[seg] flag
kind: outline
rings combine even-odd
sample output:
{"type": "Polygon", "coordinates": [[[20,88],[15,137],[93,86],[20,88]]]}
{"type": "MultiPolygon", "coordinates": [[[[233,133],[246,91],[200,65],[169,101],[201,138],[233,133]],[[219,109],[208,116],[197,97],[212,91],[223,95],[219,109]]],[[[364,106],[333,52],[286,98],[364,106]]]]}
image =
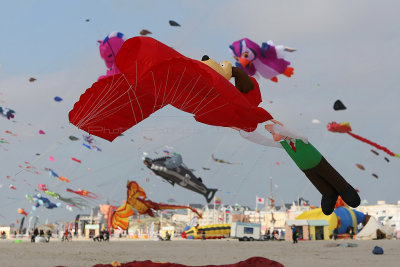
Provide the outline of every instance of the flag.
{"type": "Polygon", "coordinates": [[[264,198],[261,198],[256,196],[256,203],[259,204],[264,204],[264,198]]]}
{"type": "Polygon", "coordinates": [[[214,202],[216,204],[222,204],[222,200],[219,198],[215,197],[214,202]]]}
{"type": "Polygon", "coordinates": [[[226,214],[230,213],[230,211],[228,208],[226,211],[225,209],[225,213],[228,213],[226,214]]]}

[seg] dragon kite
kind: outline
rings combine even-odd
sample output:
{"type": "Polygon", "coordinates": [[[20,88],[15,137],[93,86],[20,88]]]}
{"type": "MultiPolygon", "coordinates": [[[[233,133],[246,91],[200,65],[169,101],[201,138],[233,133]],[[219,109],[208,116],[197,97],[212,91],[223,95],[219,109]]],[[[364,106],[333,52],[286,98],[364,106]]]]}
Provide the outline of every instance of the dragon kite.
{"type": "Polygon", "coordinates": [[[124,230],[127,230],[129,225],[128,218],[134,214],[133,208],[140,214],[146,214],[154,218],[154,210],[175,209],[190,209],[200,217],[202,216],[197,210],[189,206],[173,205],[158,203],[154,202],[150,200],[146,199],[146,194],[144,190],[139,186],[137,182],[133,181],[127,181],[127,199],[125,203],[114,212],[110,218],[113,229],[119,227],[124,230]]]}

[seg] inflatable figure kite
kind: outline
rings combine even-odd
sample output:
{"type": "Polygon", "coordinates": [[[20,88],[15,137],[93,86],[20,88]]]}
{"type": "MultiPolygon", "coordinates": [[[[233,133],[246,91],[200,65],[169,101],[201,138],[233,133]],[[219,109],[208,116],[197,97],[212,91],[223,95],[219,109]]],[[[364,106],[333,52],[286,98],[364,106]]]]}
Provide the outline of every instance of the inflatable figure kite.
{"type": "Polygon", "coordinates": [[[328,215],[328,216],[324,214],[320,208],[316,208],[309,211],[307,211],[296,217],[296,220],[324,220],[328,221],[329,225],[329,233],[332,233],[333,230],[337,228],[338,230],[338,234],[344,234],[348,232],[350,226],[355,230],[360,222],[364,227],[369,220],[370,216],[354,209],[350,209],[347,205],[343,205],[345,206],[340,206],[335,209],[332,214],[328,215]]]}
{"type": "Polygon", "coordinates": [[[204,196],[209,204],[212,199],[217,189],[209,189],[203,184],[202,179],[195,176],[183,162],[181,155],[177,154],[173,154],[172,156],[168,156],[154,159],[151,159],[147,157],[143,159],[143,163],[151,170],[157,175],[164,179],[172,185],[177,184],[187,189],[200,194],[204,196]]]}
{"type": "Polygon", "coordinates": [[[115,60],[116,62],[116,57],[123,44],[125,40],[124,34],[123,34],[119,32],[113,32],[106,36],[106,38],[102,41],[98,41],[100,44],[99,48],[101,57],[102,57],[105,62],[107,68],[107,72],[106,75],[101,76],[97,79],[99,80],[120,73],[120,72],[116,65],[115,60]]]}
{"type": "Polygon", "coordinates": [[[119,227],[125,230],[128,228],[128,218],[134,214],[133,208],[140,214],[146,214],[154,218],[153,210],[176,209],[190,209],[200,217],[201,217],[197,210],[189,206],[184,206],[156,203],[150,200],[146,199],[146,193],[136,182],[132,181],[127,181],[127,199],[125,203],[115,212],[113,214],[111,219],[113,228],[117,228],[119,227]]]}
{"type": "Polygon", "coordinates": [[[400,155],[394,153],[387,148],[380,145],[360,136],[353,133],[349,122],[340,123],[332,122],[327,125],[328,132],[329,131],[339,133],[346,133],[353,137],[354,138],[373,146],[376,148],[385,152],[391,156],[400,158],[400,155]]]}
{"type": "Polygon", "coordinates": [[[307,139],[307,138],[283,125],[275,124],[267,124],[264,128],[272,134],[273,140],[265,137],[256,135],[257,132],[248,133],[248,136],[243,136],[243,132],[239,132],[242,136],[250,141],[267,146],[271,146],[280,145],[288,154],[299,168],[322,195],[321,204],[323,212],[327,215],[332,213],[339,195],[345,200],[347,204],[354,208],[359,206],[361,200],[358,194],[355,190],[329,163],[323,156],[307,139]],[[280,142],[273,145],[269,142],[273,141],[280,142]],[[293,136],[297,138],[291,138],[287,136],[293,136]],[[265,139],[260,139],[262,137],[265,139]]]}
{"type": "Polygon", "coordinates": [[[117,57],[116,64],[121,73],[98,81],[82,95],[69,114],[70,122],[88,133],[112,141],[122,133],[134,126],[158,110],[169,104],[183,111],[193,114],[197,121],[213,126],[234,127],[247,131],[254,131],[258,124],[272,119],[271,115],[265,110],[258,106],[262,100],[258,85],[254,78],[250,79],[242,69],[233,67],[229,62],[223,62],[223,66],[219,66],[225,73],[220,73],[203,62],[187,58],[164,44],[150,37],[135,37],[126,41],[119,52],[117,57]],[[229,82],[230,77],[235,77],[235,86],[229,82]]]}
{"type": "Polygon", "coordinates": [[[58,207],[62,204],[61,203],[57,203],[57,204],[51,202],[48,198],[42,197],[40,193],[38,194],[33,196],[29,195],[26,195],[26,197],[32,204],[33,202],[33,209],[35,210],[37,207],[42,206],[43,206],[48,209],[53,209],[58,207]]]}
{"type": "Polygon", "coordinates": [[[231,52],[236,62],[236,66],[244,70],[248,75],[252,76],[259,74],[263,77],[271,80],[274,82],[278,82],[277,75],[282,74],[290,78],[293,74],[293,68],[289,67],[290,63],[284,59],[285,52],[290,52],[295,50],[279,45],[275,46],[271,40],[266,43],[262,43],[261,47],[250,39],[245,38],[234,42],[235,43],[229,46],[231,52]]]}
{"type": "Polygon", "coordinates": [[[0,115],[1,115],[5,117],[9,120],[15,117],[14,116],[15,111],[11,109],[0,107],[0,115]]]}
{"type": "Polygon", "coordinates": [[[99,196],[89,191],[78,189],[79,190],[74,190],[67,188],[66,191],[77,194],[81,196],[90,198],[95,199],[99,198],[97,197],[99,196]]]}

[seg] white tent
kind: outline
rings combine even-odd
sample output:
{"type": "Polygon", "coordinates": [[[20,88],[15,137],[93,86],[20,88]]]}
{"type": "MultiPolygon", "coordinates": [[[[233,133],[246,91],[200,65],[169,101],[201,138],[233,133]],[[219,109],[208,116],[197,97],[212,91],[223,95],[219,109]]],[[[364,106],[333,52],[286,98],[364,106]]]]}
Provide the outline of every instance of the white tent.
{"type": "Polygon", "coordinates": [[[368,222],[364,227],[357,235],[357,239],[365,240],[366,239],[377,239],[377,234],[378,230],[386,235],[386,238],[391,238],[393,233],[394,232],[390,231],[380,223],[373,217],[371,216],[368,222]]]}

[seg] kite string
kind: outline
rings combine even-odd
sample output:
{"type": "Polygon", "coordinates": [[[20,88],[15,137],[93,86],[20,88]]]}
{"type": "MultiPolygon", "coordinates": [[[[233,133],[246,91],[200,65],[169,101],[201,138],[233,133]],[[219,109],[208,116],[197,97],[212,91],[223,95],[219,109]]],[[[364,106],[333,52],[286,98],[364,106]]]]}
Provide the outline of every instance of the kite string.
{"type": "MultiPolygon", "coordinates": [[[[59,147],[62,143],[61,142],[69,136],[73,134],[78,130],[76,128],[66,135],[62,137],[52,145],[46,150],[33,160],[31,161],[31,165],[32,165],[39,160],[52,151],[53,151],[59,147]]],[[[13,176],[15,177],[21,173],[21,172],[25,170],[23,169],[19,171],[13,176]]]]}
{"type": "MultiPolygon", "coordinates": [[[[227,135],[227,131],[226,133],[224,133],[223,137],[220,141],[217,146],[214,150],[213,153],[215,153],[220,150],[219,149],[221,146],[225,141],[227,135]]],[[[210,162],[211,158],[209,156],[207,160],[203,166],[207,167],[210,162]]],[[[200,176],[204,173],[205,169],[204,171],[203,167],[199,175],[200,176]]]]}

